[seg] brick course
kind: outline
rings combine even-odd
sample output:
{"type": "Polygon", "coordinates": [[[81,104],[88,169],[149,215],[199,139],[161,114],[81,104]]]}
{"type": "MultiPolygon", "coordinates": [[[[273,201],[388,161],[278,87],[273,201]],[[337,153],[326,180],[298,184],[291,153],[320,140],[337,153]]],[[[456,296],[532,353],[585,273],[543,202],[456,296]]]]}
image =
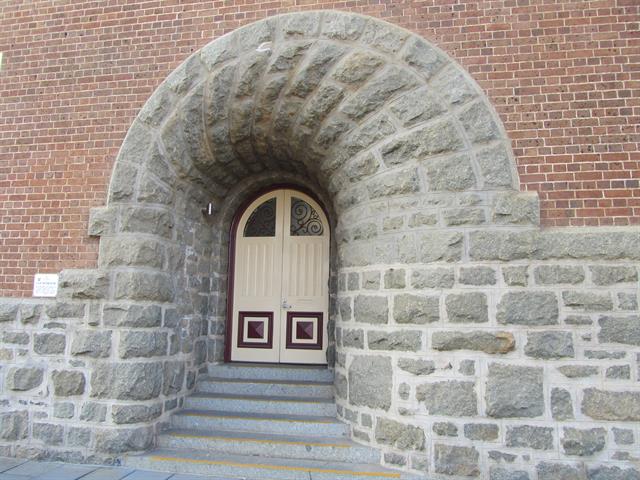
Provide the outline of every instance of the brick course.
{"type": "Polygon", "coordinates": [[[503,121],[516,156],[522,190],[539,192],[543,226],[640,224],[640,94],[638,68],[640,6],[634,0],[598,1],[509,0],[472,2],[412,1],[300,1],[128,2],[123,0],[63,2],[6,0],[0,3],[0,50],[4,54],[0,82],[0,296],[29,296],[33,273],[95,266],[98,242],[86,234],[89,207],[104,205],[113,162],[126,132],[140,108],[166,76],[190,54],[221,35],[265,16],[306,9],[342,9],[381,18],[420,34],[452,55],[484,89],[503,121]]]}

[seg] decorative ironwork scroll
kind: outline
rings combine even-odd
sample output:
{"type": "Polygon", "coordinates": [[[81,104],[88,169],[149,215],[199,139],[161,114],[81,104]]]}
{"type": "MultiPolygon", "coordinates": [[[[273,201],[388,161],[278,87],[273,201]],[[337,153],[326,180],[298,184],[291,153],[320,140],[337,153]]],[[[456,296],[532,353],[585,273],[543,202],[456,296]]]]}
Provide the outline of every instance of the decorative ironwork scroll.
{"type": "Polygon", "coordinates": [[[291,217],[290,236],[322,236],[324,232],[323,224],[317,212],[313,207],[303,200],[296,197],[292,197],[291,212],[291,217]]]}
{"type": "Polygon", "coordinates": [[[264,202],[253,211],[246,223],[243,234],[244,237],[274,237],[276,229],[276,198],[273,198],[264,202]]]}

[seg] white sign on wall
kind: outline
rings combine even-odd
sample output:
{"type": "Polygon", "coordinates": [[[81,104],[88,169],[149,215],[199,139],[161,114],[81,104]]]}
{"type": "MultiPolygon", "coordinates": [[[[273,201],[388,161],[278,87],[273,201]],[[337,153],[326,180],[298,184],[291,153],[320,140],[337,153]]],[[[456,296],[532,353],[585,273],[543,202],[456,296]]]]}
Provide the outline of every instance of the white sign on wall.
{"type": "Polygon", "coordinates": [[[34,278],[33,295],[35,297],[54,297],[57,295],[58,285],[58,274],[36,274],[34,278]]]}

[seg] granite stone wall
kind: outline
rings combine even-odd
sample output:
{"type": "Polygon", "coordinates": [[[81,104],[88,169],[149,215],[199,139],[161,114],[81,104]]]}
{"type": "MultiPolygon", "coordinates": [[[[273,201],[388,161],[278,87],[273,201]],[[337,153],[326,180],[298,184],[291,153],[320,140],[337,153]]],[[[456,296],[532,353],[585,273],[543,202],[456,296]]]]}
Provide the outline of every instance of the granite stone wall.
{"type": "Polygon", "coordinates": [[[2,368],[0,375],[0,453],[115,462],[120,452],[148,449],[158,428],[193,386],[197,373],[209,362],[223,361],[228,235],[232,212],[259,187],[287,181],[314,189],[330,207],[334,236],[329,365],[334,366],[339,417],[352,425],[353,439],[382,448],[385,464],[435,475],[505,479],[636,479],[640,428],[638,269],[640,262],[640,232],[633,228],[540,230],[537,195],[519,192],[509,139],[482,91],[452,59],[422,39],[392,25],[363,16],[334,12],[312,12],[271,17],[222,37],[187,59],[155,92],[132,125],[116,160],[107,206],[92,210],[89,234],[101,237],[98,270],[62,272],[62,292],[54,302],[3,300],[0,306],[2,368]],[[207,217],[200,211],[211,201],[215,215],[207,217]]]}

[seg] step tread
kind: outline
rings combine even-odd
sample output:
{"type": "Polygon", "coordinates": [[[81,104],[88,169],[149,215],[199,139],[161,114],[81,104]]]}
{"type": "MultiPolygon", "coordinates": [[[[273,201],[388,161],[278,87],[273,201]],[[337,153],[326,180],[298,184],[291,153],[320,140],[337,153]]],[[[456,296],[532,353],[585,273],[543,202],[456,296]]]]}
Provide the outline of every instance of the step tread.
{"type": "Polygon", "coordinates": [[[198,392],[190,395],[190,397],[199,398],[218,399],[241,400],[245,400],[269,402],[291,402],[300,403],[323,404],[333,404],[335,400],[331,397],[317,397],[313,398],[303,397],[272,396],[264,395],[234,394],[218,393],[198,392]]]}
{"type": "MultiPolygon", "coordinates": [[[[150,460],[197,464],[220,465],[240,468],[244,467],[271,470],[292,470],[308,472],[345,474],[364,477],[373,475],[399,479],[402,478],[402,474],[374,464],[359,464],[339,462],[330,462],[314,460],[305,460],[220,454],[213,452],[191,450],[187,451],[168,449],[156,449],[136,457],[145,457],[150,460]]],[[[136,456],[131,455],[127,458],[134,460],[136,456]]]]}
{"type": "Polygon", "coordinates": [[[235,418],[257,420],[286,421],[293,422],[321,423],[342,424],[335,417],[321,416],[286,414],[267,414],[255,412],[239,412],[215,410],[208,410],[184,409],[173,414],[177,416],[198,416],[224,418],[235,418]]]}
{"type": "Polygon", "coordinates": [[[369,448],[358,444],[344,437],[315,437],[265,433],[222,430],[207,430],[206,432],[194,429],[171,429],[163,432],[162,435],[179,436],[208,439],[223,439],[236,440],[250,442],[264,443],[268,442],[272,443],[293,444],[320,446],[327,446],[339,448],[348,448],[352,447],[369,448]]]}
{"type": "Polygon", "coordinates": [[[206,375],[198,378],[198,383],[210,382],[225,383],[238,383],[243,384],[247,383],[264,384],[270,385],[271,384],[301,386],[333,386],[333,382],[327,381],[316,381],[288,380],[254,379],[228,378],[206,375]]]}
{"type": "Polygon", "coordinates": [[[212,368],[263,368],[261,369],[273,368],[287,370],[287,369],[296,370],[304,369],[313,370],[328,370],[327,365],[296,364],[274,363],[261,363],[239,362],[235,362],[229,363],[211,365],[212,368]]]}

